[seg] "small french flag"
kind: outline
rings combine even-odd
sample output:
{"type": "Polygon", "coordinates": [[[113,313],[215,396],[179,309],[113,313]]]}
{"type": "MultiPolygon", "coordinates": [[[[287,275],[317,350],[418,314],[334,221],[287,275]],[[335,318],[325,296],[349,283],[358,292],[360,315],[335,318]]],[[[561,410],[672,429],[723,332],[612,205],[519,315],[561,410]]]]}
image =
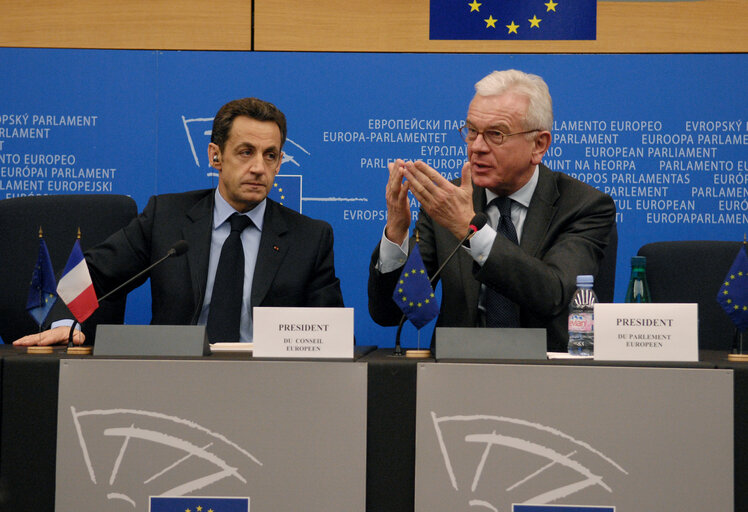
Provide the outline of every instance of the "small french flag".
{"type": "Polygon", "coordinates": [[[98,301],[84,256],[80,247],[79,240],[76,240],[62,275],[57,286],[57,294],[68,307],[78,322],[82,324],[98,307],[98,301]]]}

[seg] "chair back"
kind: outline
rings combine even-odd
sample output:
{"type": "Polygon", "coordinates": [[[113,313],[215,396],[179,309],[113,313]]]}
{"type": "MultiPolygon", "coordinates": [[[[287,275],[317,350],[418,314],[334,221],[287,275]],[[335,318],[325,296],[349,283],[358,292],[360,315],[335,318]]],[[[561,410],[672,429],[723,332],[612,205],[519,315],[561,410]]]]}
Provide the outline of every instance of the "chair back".
{"type": "Polygon", "coordinates": [[[716,300],[718,292],[741,246],[741,242],[715,241],[672,241],[646,244],[639,249],[638,255],[646,257],[646,273],[653,303],[698,303],[698,324],[699,348],[709,350],[731,350],[734,338],[735,326],[716,300]]]}
{"type": "MultiPolygon", "coordinates": [[[[134,200],[128,196],[108,194],[78,194],[72,195],[31,196],[0,200],[0,287],[0,336],[5,343],[10,343],[21,336],[37,332],[39,327],[25,309],[32,275],[38,256],[38,233],[41,225],[56,276],[58,280],[70,254],[79,228],[81,232],[81,246],[83,250],[99,243],[131,221],[137,214],[137,206],[134,200]]],[[[93,342],[96,323],[123,323],[126,298],[102,304],[83,325],[88,344],[93,342]]]]}

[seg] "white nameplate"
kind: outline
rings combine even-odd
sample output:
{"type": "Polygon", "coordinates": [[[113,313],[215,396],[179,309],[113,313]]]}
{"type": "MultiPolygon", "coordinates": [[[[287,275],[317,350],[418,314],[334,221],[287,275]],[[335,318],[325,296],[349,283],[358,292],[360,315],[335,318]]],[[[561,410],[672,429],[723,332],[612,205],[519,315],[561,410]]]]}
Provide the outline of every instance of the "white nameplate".
{"type": "Polygon", "coordinates": [[[315,308],[253,307],[253,357],[288,358],[353,358],[354,340],[354,308],[315,308]]]}
{"type": "Polygon", "coordinates": [[[639,361],[698,361],[698,304],[615,304],[601,303],[594,306],[594,360],[639,361]]]}

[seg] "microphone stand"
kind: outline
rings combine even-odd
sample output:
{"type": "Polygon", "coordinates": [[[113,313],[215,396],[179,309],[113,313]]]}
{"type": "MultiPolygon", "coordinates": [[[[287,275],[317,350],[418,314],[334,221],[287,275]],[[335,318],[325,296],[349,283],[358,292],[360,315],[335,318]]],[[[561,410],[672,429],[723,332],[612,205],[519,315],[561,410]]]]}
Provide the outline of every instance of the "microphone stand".
{"type": "MultiPolygon", "coordinates": [[[[481,228],[486,224],[487,218],[483,213],[476,215],[471,221],[467,234],[461,239],[459,243],[444,261],[429,281],[432,286],[437,277],[438,277],[446,265],[454,256],[463,244],[468,240],[481,228]]],[[[404,313],[400,320],[397,331],[394,350],[393,354],[396,356],[404,356],[400,341],[402,329],[407,317],[404,313]]]]}
{"type": "MultiPolygon", "coordinates": [[[[175,256],[179,256],[188,250],[188,244],[182,240],[174,244],[164,256],[134,276],[124,282],[100,298],[97,298],[97,304],[101,304],[101,302],[120,290],[124,287],[150,271],[155,267],[170,257],[175,256]]],[[[78,321],[74,320],[69,333],[68,350],[69,353],[71,348],[74,348],[73,337],[76,325],[80,325],[78,321]]]]}

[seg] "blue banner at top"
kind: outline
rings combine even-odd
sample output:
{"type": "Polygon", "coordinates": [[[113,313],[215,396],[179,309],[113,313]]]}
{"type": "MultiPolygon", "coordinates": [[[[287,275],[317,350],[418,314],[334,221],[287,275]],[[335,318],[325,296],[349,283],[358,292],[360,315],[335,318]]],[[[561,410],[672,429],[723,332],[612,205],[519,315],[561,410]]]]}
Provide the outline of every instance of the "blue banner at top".
{"type": "Polygon", "coordinates": [[[430,0],[430,39],[435,40],[592,40],[596,39],[597,0],[479,0],[430,0]]]}

